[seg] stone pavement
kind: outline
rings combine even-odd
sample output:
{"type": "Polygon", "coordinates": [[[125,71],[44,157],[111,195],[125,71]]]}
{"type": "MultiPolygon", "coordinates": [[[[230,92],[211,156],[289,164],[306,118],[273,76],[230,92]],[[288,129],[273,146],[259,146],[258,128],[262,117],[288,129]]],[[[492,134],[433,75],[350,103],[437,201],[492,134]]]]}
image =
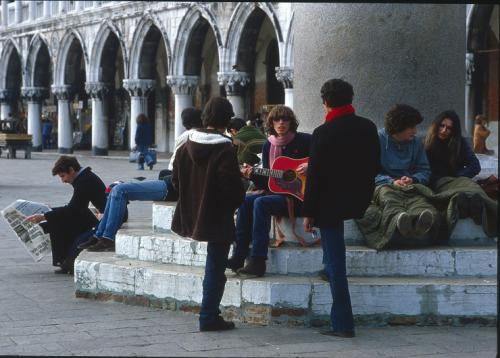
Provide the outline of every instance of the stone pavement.
{"type": "MultiPolygon", "coordinates": [[[[494,357],[497,350],[496,328],[475,326],[455,327],[357,327],[357,338],[343,339],[319,335],[316,328],[263,327],[238,324],[235,331],[199,333],[196,315],[109,302],[75,299],[73,277],[54,275],[49,257],[35,264],[3,220],[0,218],[0,355],[152,356],[242,356],[339,357],[494,357]]],[[[19,198],[45,202],[53,206],[64,204],[71,194],[71,187],[60,183],[59,179],[50,175],[50,168],[57,157],[57,153],[33,153],[32,160],[0,158],[0,209],[19,198]]],[[[153,171],[138,172],[134,165],[121,158],[127,153],[119,153],[111,158],[97,158],[88,156],[88,152],[77,152],[81,165],[90,166],[108,184],[118,179],[127,181],[138,175],[154,180],[167,163],[165,157],[153,171]]],[[[129,206],[131,221],[151,220],[151,202],[132,202],[129,206]]]]}

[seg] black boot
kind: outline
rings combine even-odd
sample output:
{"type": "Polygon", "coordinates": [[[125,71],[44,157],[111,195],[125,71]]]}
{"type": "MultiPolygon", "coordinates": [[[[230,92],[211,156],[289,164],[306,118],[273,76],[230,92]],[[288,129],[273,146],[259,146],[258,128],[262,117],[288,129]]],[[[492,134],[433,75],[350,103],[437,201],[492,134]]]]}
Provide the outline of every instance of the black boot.
{"type": "Polygon", "coordinates": [[[226,267],[231,269],[233,272],[237,272],[239,269],[243,267],[245,262],[245,258],[238,257],[236,256],[232,256],[232,257],[228,259],[226,267]]]}
{"type": "Polygon", "coordinates": [[[60,266],[60,268],[59,269],[54,271],[55,274],[68,274],[73,275],[74,271],[74,265],[75,257],[67,257],[60,266]]]}
{"type": "Polygon", "coordinates": [[[264,257],[251,257],[248,261],[248,263],[242,268],[237,271],[239,275],[249,276],[253,276],[260,277],[264,275],[266,270],[266,264],[265,262],[266,258],[264,257]]]}

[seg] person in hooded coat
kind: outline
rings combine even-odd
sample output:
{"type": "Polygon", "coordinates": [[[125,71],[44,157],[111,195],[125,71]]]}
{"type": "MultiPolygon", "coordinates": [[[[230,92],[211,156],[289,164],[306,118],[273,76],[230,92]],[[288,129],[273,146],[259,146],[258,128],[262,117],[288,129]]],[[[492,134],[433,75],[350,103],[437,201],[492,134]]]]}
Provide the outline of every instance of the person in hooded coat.
{"type": "Polygon", "coordinates": [[[178,150],[173,164],[172,185],[180,193],[172,223],[172,230],[180,236],[189,237],[195,240],[208,242],[206,263],[203,284],[203,295],[199,320],[200,331],[228,330],[235,327],[234,323],[223,319],[219,308],[227,279],[225,274],[230,246],[235,236],[234,213],[246,197],[242,182],[235,149],[230,138],[223,134],[233,114],[232,105],[226,98],[214,97],[208,101],[202,115],[204,129],[196,129],[189,134],[186,142],[178,150]]]}

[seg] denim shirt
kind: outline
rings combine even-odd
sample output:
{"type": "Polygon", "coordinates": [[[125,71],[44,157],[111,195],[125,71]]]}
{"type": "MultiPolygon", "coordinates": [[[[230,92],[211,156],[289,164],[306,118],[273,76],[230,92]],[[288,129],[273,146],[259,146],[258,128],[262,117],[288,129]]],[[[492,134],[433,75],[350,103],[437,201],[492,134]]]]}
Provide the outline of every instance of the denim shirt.
{"type": "Polygon", "coordinates": [[[407,176],[412,178],[414,183],[424,184],[428,184],[430,178],[431,172],[430,166],[421,140],[416,137],[412,140],[407,142],[397,142],[391,136],[386,133],[385,129],[380,129],[378,132],[381,149],[381,159],[382,171],[375,177],[375,185],[390,184],[395,180],[403,176],[407,176]]]}

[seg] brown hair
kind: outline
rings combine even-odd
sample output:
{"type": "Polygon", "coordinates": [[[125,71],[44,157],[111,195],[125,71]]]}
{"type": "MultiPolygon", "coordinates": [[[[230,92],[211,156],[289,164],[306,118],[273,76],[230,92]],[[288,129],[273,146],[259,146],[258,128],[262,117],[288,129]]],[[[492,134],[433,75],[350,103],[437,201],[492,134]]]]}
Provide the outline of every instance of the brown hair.
{"type": "Polygon", "coordinates": [[[226,98],[220,97],[212,97],[206,104],[201,116],[202,122],[204,127],[213,127],[217,129],[226,128],[229,123],[231,118],[234,114],[232,106],[230,102],[226,98]]]}
{"type": "Polygon", "coordinates": [[[282,105],[276,105],[269,113],[266,119],[265,125],[266,129],[270,135],[278,135],[274,129],[273,120],[282,118],[290,120],[290,131],[296,133],[299,123],[292,109],[286,106],[282,105]]]}
{"type": "Polygon", "coordinates": [[[148,117],[143,113],[139,114],[136,118],[136,122],[139,124],[141,123],[145,123],[149,121],[148,117]]]}
{"type": "Polygon", "coordinates": [[[481,114],[479,114],[475,116],[474,124],[478,124],[482,125],[484,121],[485,122],[488,123],[487,117],[481,114]]]}
{"type": "Polygon", "coordinates": [[[74,171],[78,171],[82,168],[81,167],[79,163],[75,157],[63,155],[59,157],[59,158],[55,163],[53,168],[52,169],[52,175],[54,176],[60,173],[69,173],[69,168],[73,168],[74,171]]]}

